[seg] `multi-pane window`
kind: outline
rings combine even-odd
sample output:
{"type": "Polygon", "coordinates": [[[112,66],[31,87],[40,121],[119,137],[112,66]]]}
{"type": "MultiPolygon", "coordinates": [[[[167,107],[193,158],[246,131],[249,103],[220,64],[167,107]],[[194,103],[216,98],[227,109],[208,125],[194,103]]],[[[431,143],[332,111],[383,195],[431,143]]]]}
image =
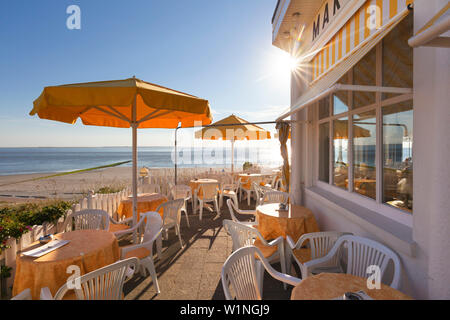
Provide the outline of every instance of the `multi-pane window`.
{"type": "MultiPolygon", "coordinates": [[[[412,212],[413,202],[412,184],[413,172],[413,105],[412,94],[396,94],[380,92],[372,92],[364,91],[338,91],[330,97],[322,99],[318,104],[318,180],[348,191],[408,212],[412,212]]],[[[337,82],[343,84],[351,84],[360,86],[413,88],[413,49],[406,43],[413,30],[413,18],[410,14],[392,30],[389,34],[337,82]]]]}

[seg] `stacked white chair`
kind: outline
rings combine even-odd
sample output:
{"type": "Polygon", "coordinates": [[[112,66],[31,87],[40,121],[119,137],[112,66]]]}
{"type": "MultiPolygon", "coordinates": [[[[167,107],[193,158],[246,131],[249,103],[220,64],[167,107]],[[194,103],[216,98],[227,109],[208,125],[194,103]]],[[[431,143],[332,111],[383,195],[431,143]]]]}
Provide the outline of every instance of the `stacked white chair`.
{"type": "Polygon", "coordinates": [[[194,211],[194,202],[192,196],[192,191],[190,187],[186,185],[174,185],[172,184],[168,187],[170,187],[170,193],[171,197],[173,200],[178,199],[184,199],[184,203],[182,208],[181,211],[184,212],[186,219],[188,228],[190,225],[187,210],[187,203],[188,201],[192,201],[193,213],[194,211]]]}
{"type": "Polygon", "coordinates": [[[181,210],[184,204],[184,199],[178,199],[169,201],[162,204],[158,207],[156,211],[159,212],[163,209],[163,228],[166,240],[168,237],[168,233],[169,229],[174,228],[177,235],[179,239],[180,245],[183,249],[183,244],[181,236],[180,224],[181,218],[181,210]]]}
{"type": "MultiPolygon", "coordinates": [[[[225,219],[223,222],[224,229],[232,236],[233,252],[242,247],[251,246],[256,246],[261,250],[265,258],[271,263],[280,262],[282,273],[286,273],[286,268],[284,242],[284,238],[281,236],[269,242],[265,239],[257,229],[243,224],[241,223],[225,219]]],[[[259,274],[258,281],[262,289],[264,273],[263,272],[259,274]]]]}
{"type": "Polygon", "coordinates": [[[232,199],[237,205],[238,203],[238,197],[237,197],[239,185],[240,185],[240,179],[235,183],[224,183],[221,185],[219,201],[219,208],[222,208],[223,204],[223,198],[226,197],[232,199]]]}
{"type": "Polygon", "coordinates": [[[198,188],[195,191],[195,197],[197,200],[199,204],[199,211],[200,209],[199,218],[200,222],[202,219],[203,208],[205,203],[213,203],[218,216],[220,216],[220,210],[218,204],[218,190],[219,186],[218,183],[200,183],[198,188]]]}
{"type": "Polygon", "coordinates": [[[295,286],[301,282],[301,280],[286,274],[278,272],[272,267],[258,248],[254,246],[250,246],[240,248],[231,254],[227,259],[222,267],[221,278],[223,289],[227,300],[262,300],[262,284],[258,280],[265,270],[274,278],[284,283],[284,285],[288,284],[295,286]]]}
{"type": "Polygon", "coordinates": [[[141,221],[146,221],[144,233],[140,243],[123,247],[121,247],[121,258],[123,260],[134,257],[138,258],[140,263],[140,271],[142,276],[146,277],[146,271],[148,271],[151,276],[157,292],[159,295],[160,291],[153,259],[153,245],[155,241],[159,239],[162,231],[163,222],[159,213],[157,212],[148,212],[140,215],[141,221]]]}
{"type": "Polygon", "coordinates": [[[388,285],[395,289],[399,288],[401,276],[401,265],[399,257],[395,252],[383,245],[375,241],[366,238],[350,235],[346,235],[339,238],[327,255],[321,258],[309,261],[303,264],[302,276],[309,277],[316,268],[324,266],[329,266],[340,254],[341,249],[347,253],[347,267],[345,273],[365,278],[367,278],[371,266],[376,266],[380,272],[380,278],[383,279],[389,263],[392,263],[394,272],[391,283],[388,285]]]}
{"type": "MultiPolygon", "coordinates": [[[[325,257],[333,247],[338,239],[342,236],[347,235],[351,235],[351,233],[332,231],[326,232],[317,232],[304,234],[294,243],[293,239],[288,235],[286,239],[287,240],[286,253],[286,260],[287,264],[286,269],[290,274],[293,259],[296,262],[302,273],[304,268],[303,264],[304,262],[320,258],[325,257]]],[[[334,259],[326,267],[325,265],[320,268],[316,268],[313,272],[315,274],[323,272],[342,273],[341,267],[339,265],[339,255],[336,255],[334,259]]]]}
{"type": "Polygon", "coordinates": [[[69,289],[68,284],[64,284],[56,293],[53,297],[48,287],[42,288],[40,295],[41,300],[62,300],[68,291],[73,290],[75,291],[76,298],[79,300],[123,300],[123,286],[125,281],[131,278],[139,265],[139,262],[137,258],[129,258],[131,259],[122,260],[84,275],[79,278],[79,282],[80,286],[73,289],[69,289]]]}

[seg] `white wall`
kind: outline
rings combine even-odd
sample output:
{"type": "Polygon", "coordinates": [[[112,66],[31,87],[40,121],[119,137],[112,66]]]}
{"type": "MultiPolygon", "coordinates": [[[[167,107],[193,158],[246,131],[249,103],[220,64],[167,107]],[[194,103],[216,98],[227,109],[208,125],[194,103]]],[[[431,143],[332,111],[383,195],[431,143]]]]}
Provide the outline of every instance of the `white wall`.
{"type": "MultiPolygon", "coordinates": [[[[450,226],[450,72],[450,49],[425,48],[414,49],[414,144],[413,148],[414,168],[414,207],[412,237],[416,243],[414,255],[396,250],[399,254],[403,265],[402,291],[417,299],[450,299],[450,226]]],[[[331,206],[304,192],[304,186],[309,187],[313,169],[314,151],[313,125],[296,125],[293,130],[292,153],[292,191],[295,203],[301,203],[311,209],[316,216],[321,230],[329,230],[346,231],[376,240],[390,247],[394,246],[389,237],[384,237],[382,233],[375,232],[366,225],[359,223],[340,214],[331,206]]],[[[446,4],[447,0],[416,0],[414,12],[415,31],[419,30],[424,24],[446,4]]],[[[292,102],[305,90],[306,86],[292,80],[292,102]]],[[[304,109],[292,118],[302,120],[311,119],[311,111],[308,116],[304,109]]]]}

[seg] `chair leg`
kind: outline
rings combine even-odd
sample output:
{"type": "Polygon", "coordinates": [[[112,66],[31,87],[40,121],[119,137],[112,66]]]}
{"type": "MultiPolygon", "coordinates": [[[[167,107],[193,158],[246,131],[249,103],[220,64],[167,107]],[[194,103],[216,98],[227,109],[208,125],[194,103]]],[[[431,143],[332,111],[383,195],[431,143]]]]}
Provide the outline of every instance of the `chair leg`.
{"type": "Polygon", "coordinates": [[[151,258],[149,257],[147,258],[146,258],[144,263],[145,267],[148,271],[152,278],[153,283],[154,283],[157,294],[160,294],[160,289],[159,285],[155,268],[154,264],[151,258]]]}
{"type": "Polygon", "coordinates": [[[183,245],[181,235],[180,228],[178,224],[175,226],[177,232],[181,248],[183,248],[183,245]]]}
{"type": "Polygon", "coordinates": [[[157,256],[160,260],[162,256],[162,238],[161,233],[158,238],[156,240],[157,256]]]}
{"type": "Polygon", "coordinates": [[[220,210],[218,205],[217,196],[214,200],[214,203],[216,211],[218,216],[220,216],[220,210]]]}
{"type": "MultiPolygon", "coordinates": [[[[286,274],[286,264],[284,248],[281,244],[280,246],[279,252],[280,258],[280,266],[281,264],[282,273],[286,274]]],[[[283,286],[285,290],[287,289],[287,285],[284,281],[283,286]]]]}
{"type": "Polygon", "coordinates": [[[250,206],[251,202],[251,191],[247,191],[247,198],[248,206],[250,206]]]}
{"type": "Polygon", "coordinates": [[[223,195],[221,194],[219,198],[219,208],[222,208],[223,204],[223,195]]]}
{"type": "Polygon", "coordinates": [[[184,210],[185,218],[186,216],[187,224],[188,228],[190,228],[190,224],[188,216],[187,210],[184,210]]]}
{"type": "Polygon", "coordinates": [[[203,206],[203,202],[201,201],[199,201],[200,209],[199,208],[200,212],[199,214],[199,218],[200,222],[202,220],[203,206]]]}

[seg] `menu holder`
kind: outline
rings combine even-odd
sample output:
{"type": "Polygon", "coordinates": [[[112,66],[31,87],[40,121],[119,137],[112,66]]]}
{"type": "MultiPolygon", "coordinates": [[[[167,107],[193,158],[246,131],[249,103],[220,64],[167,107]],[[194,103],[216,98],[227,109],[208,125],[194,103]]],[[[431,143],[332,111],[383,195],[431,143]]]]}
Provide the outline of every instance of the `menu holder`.
{"type": "Polygon", "coordinates": [[[71,241],[67,240],[58,240],[58,239],[50,242],[45,245],[44,245],[32,250],[21,253],[26,256],[37,258],[49,253],[67,244],[71,241]]]}
{"type": "Polygon", "coordinates": [[[354,292],[347,292],[343,295],[339,297],[332,299],[333,300],[375,300],[372,298],[363,291],[361,290],[362,291],[354,292]]]}

